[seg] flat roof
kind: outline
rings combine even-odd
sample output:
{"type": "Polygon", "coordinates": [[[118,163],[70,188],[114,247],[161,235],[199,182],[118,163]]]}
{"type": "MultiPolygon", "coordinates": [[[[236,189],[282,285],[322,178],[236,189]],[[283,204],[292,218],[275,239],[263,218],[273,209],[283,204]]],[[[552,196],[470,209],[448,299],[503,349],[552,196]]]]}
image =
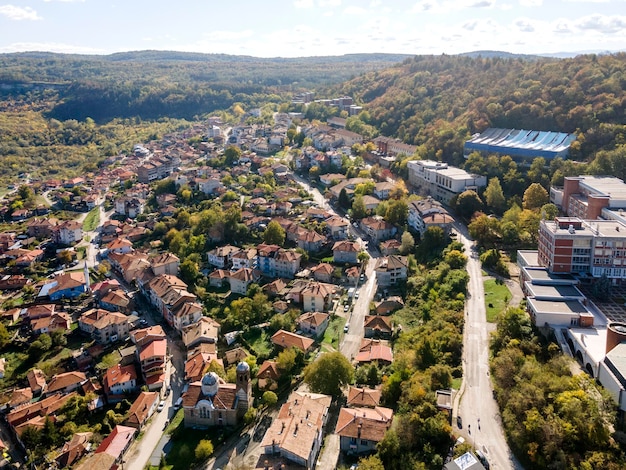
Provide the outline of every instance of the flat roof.
{"type": "Polygon", "coordinates": [[[563,284],[569,284],[573,285],[579,282],[572,276],[568,274],[560,274],[550,273],[547,268],[539,267],[526,267],[522,269],[533,283],[538,282],[551,282],[563,284]]]}
{"type": "Polygon", "coordinates": [[[561,298],[570,297],[585,298],[584,294],[576,287],[572,285],[535,285],[528,281],[524,284],[529,293],[529,297],[542,297],[561,298]]]}
{"type": "Polygon", "coordinates": [[[538,259],[538,250],[518,250],[517,255],[518,259],[522,258],[527,266],[532,267],[540,267],[538,259]]]}
{"type": "Polygon", "coordinates": [[[569,333],[582,347],[596,365],[605,358],[606,353],[607,327],[594,327],[590,328],[569,328],[569,333]]]}
{"type": "Polygon", "coordinates": [[[620,372],[623,377],[626,377],[626,342],[622,342],[616,346],[610,351],[606,355],[606,359],[610,361],[616,369],[620,372]]]}
{"type": "Polygon", "coordinates": [[[535,312],[540,313],[567,314],[590,314],[587,308],[578,300],[552,301],[538,300],[534,298],[528,298],[527,300],[535,312]]]}
{"type": "Polygon", "coordinates": [[[626,184],[619,178],[612,176],[581,175],[579,184],[589,191],[597,195],[604,195],[608,197],[620,199],[622,198],[626,198],[626,184]]]}

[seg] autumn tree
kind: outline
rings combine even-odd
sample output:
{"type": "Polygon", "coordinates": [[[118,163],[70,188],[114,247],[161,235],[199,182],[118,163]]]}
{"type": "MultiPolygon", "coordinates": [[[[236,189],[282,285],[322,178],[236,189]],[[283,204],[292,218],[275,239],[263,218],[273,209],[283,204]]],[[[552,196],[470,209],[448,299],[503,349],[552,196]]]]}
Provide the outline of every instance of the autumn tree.
{"type": "Polygon", "coordinates": [[[412,252],[415,246],[415,242],[414,238],[411,233],[407,230],[402,234],[401,241],[400,252],[402,255],[406,255],[412,252]]]}
{"type": "Polygon", "coordinates": [[[483,202],[475,191],[471,190],[466,190],[458,196],[455,203],[457,212],[464,218],[468,220],[477,212],[481,211],[483,208],[483,202]]]}
{"type": "Polygon", "coordinates": [[[523,209],[538,209],[549,202],[549,196],[547,191],[541,184],[537,183],[533,183],[525,190],[523,197],[523,209]]]}
{"type": "Polygon", "coordinates": [[[352,217],[355,219],[361,219],[367,216],[367,212],[364,201],[362,195],[355,195],[354,199],[352,203],[352,217]]]}
{"type": "Polygon", "coordinates": [[[485,191],[484,195],[487,206],[494,210],[496,213],[501,214],[506,207],[506,200],[500,182],[500,180],[496,177],[489,179],[489,183],[485,191]]]}
{"type": "Polygon", "coordinates": [[[264,243],[268,244],[272,244],[281,246],[284,244],[286,235],[285,231],[277,221],[271,221],[267,226],[263,234],[263,239],[264,243]]]}
{"type": "Polygon", "coordinates": [[[341,352],[332,352],[324,354],[312,363],[307,366],[304,371],[304,380],[313,392],[337,396],[341,393],[341,388],[351,383],[354,373],[353,367],[346,357],[341,352]]]}

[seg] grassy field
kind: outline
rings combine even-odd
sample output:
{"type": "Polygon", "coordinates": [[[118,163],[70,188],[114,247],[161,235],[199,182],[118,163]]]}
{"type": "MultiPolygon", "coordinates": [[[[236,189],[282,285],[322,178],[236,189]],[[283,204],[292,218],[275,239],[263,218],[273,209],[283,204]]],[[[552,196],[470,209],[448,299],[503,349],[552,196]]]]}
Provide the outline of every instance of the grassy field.
{"type": "Polygon", "coordinates": [[[339,348],[339,339],[346,320],[342,317],[337,316],[331,320],[324,334],[322,347],[326,346],[330,346],[336,350],[340,349],[339,348]]]}
{"type": "Polygon", "coordinates": [[[493,323],[501,312],[505,310],[512,296],[508,288],[505,284],[497,283],[495,279],[489,279],[484,281],[485,299],[485,303],[487,315],[487,321],[493,323]]]}
{"type": "Polygon", "coordinates": [[[100,215],[100,211],[99,207],[96,207],[90,211],[86,217],[83,223],[83,231],[87,232],[95,230],[99,223],[100,215]]]}
{"type": "Polygon", "coordinates": [[[273,348],[272,343],[271,345],[270,337],[266,331],[256,328],[246,333],[245,338],[248,342],[253,350],[253,353],[257,356],[268,357],[271,352],[273,348]]]}

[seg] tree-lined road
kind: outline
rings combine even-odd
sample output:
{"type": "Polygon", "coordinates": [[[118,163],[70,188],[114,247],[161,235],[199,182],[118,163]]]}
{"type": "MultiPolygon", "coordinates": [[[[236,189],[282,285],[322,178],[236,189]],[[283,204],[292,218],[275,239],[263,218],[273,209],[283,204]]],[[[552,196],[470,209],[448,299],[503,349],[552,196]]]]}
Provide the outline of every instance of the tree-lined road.
{"type": "MultiPolygon", "coordinates": [[[[481,266],[473,242],[469,237],[466,227],[456,223],[455,228],[468,256],[467,268],[470,278],[465,309],[466,313],[463,346],[463,364],[464,368],[463,383],[459,392],[461,395],[457,415],[461,417],[462,426],[456,430],[464,436],[467,441],[486,455],[492,469],[522,469],[510,451],[503,432],[499,411],[493,393],[489,370],[489,328],[486,319],[486,310],[484,300],[484,290],[481,266]]],[[[456,416],[452,425],[457,426],[456,416]]]]}

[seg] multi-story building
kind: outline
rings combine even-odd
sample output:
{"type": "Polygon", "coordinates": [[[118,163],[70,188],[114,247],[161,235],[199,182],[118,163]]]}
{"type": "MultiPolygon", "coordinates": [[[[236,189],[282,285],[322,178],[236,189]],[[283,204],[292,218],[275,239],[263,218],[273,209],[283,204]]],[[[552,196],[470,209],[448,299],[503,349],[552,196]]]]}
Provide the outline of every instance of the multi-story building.
{"type": "Polygon", "coordinates": [[[538,263],[554,273],[567,273],[598,278],[605,275],[615,283],[621,283],[626,277],[626,224],[616,220],[585,220],[569,217],[560,217],[553,221],[541,220],[539,231],[538,263]]]}
{"type": "Polygon", "coordinates": [[[438,200],[448,204],[453,197],[467,190],[477,190],[478,188],[486,186],[487,181],[485,176],[478,175],[469,173],[464,170],[451,166],[446,163],[429,160],[417,160],[407,162],[410,184],[416,187],[425,195],[429,195],[438,200]]]}
{"type": "Polygon", "coordinates": [[[389,255],[391,256],[379,258],[375,270],[377,280],[379,286],[384,287],[395,285],[399,282],[404,281],[407,279],[408,262],[406,256],[394,255],[389,255]]]}
{"type": "Polygon", "coordinates": [[[550,201],[559,207],[568,216],[591,220],[601,217],[606,219],[617,218],[612,212],[622,213],[621,209],[626,208],[626,185],[623,180],[610,176],[596,176],[585,175],[574,177],[565,177],[563,188],[551,187],[550,192],[550,201]]]}
{"type": "Polygon", "coordinates": [[[284,249],[276,245],[261,244],[257,246],[257,264],[259,269],[263,274],[274,278],[279,277],[293,279],[300,268],[301,254],[294,251],[284,249]]]}

